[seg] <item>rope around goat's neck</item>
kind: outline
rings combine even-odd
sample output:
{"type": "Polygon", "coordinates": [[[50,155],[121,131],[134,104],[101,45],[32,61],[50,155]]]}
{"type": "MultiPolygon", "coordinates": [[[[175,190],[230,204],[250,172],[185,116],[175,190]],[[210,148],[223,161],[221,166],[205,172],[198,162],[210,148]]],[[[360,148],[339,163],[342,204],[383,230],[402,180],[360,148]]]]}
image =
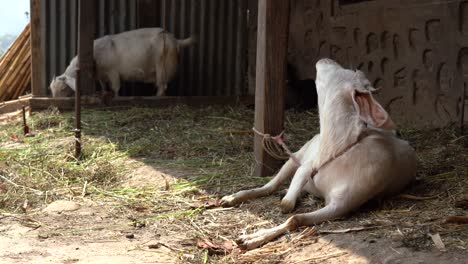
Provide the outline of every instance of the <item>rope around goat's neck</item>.
{"type": "Polygon", "coordinates": [[[256,134],[262,137],[262,146],[265,151],[272,157],[278,160],[288,160],[290,157],[297,165],[301,165],[300,161],[295,156],[289,149],[284,142],[282,136],[283,138],[284,130],[279,135],[275,136],[271,136],[270,134],[263,133],[259,131],[254,127],[253,130],[256,134]]]}
{"type": "MultiPolygon", "coordinates": [[[[301,166],[299,159],[291,152],[284,142],[282,137],[284,133],[284,130],[278,135],[273,137],[269,134],[261,133],[254,126],[253,130],[257,135],[262,136],[262,145],[265,151],[271,156],[276,159],[281,160],[286,160],[290,158],[299,166],[301,166]]],[[[323,163],[317,168],[314,168],[311,173],[312,178],[317,174],[320,169],[344,154],[361,141],[361,140],[369,135],[369,131],[364,131],[360,133],[355,142],[352,143],[332,157],[331,157],[323,163]]]]}

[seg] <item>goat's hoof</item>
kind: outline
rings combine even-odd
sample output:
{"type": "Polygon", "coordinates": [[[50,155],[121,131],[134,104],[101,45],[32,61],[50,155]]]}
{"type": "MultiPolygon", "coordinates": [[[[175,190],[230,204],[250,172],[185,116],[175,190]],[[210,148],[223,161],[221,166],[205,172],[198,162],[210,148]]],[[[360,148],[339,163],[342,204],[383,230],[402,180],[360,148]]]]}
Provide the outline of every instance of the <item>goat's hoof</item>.
{"type": "Polygon", "coordinates": [[[294,210],[295,206],[295,202],[284,199],[283,198],[280,205],[282,213],[285,214],[289,213],[294,210]]]}
{"type": "Polygon", "coordinates": [[[235,241],[238,247],[243,250],[251,250],[259,247],[268,242],[268,241],[263,238],[262,236],[258,236],[254,234],[250,235],[245,235],[241,236],[237,239],[235,241]]]}
{"type": "Polygon", "coordinates": [[[222,197],[221,202],[220,200],[220,205],[224,207],[228,207],[236,205],[238,203],[235,195],[230,195],[222,197]]]}

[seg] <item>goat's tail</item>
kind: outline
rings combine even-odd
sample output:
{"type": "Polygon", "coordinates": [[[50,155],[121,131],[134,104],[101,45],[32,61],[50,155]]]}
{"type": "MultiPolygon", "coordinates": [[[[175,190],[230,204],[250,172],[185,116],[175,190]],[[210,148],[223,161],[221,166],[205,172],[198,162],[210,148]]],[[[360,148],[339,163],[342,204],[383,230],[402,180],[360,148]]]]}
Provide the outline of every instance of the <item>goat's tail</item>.
{"type": "Polygon", "coordinates": [[[167,87],[168,82],[173,78],[177,70],[178,56],[178,42],[175,42],[173,37],[169,34],[163,30],[160,34],[162,41],[161,45],[159,45],[155,54],[156,78],[156,83],[158,87],[158,95],[163,95],[167,87]]]}
{"type": "Polygon", "coordinates": [[[193,45],[198,42],[198,37],[195,35],[185,39],[177,40],[178,45],[180,48],[184,48],[193,45]]]}

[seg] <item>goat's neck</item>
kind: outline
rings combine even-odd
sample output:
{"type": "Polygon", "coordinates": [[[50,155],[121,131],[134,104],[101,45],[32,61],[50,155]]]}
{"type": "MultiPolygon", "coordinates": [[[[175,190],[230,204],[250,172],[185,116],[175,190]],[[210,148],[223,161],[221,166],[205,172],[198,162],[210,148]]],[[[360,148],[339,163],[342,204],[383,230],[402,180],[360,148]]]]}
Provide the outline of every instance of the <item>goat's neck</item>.
{"type": "Polygon", "coordinates": [[[339,153],[357,141],[360,135],[365,128],[365,124],[360,119],[354,110],[355,109],[350,109],[348,104],[335,104],[320,111],[320,140],[318,158],[314,163],[314,167],[319,167],[324,163],[333,158],[339,153]]]}
{"type": "Polygon", "coordinates": [[[64,75],[65,75],[71,78],[75,78],[77,77],[77,73],[78,61],[77,57],[74,57],[71,62],[67,67],[64,73],[64,75]]]}

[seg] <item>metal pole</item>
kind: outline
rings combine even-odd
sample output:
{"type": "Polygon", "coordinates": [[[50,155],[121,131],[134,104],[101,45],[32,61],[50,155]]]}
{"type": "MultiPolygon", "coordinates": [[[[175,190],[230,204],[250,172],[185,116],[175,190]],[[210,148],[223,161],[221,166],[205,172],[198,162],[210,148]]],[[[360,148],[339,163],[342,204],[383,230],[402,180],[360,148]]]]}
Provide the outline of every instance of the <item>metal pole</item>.
{"type": "Polygon", "coordinates": [[[26,117],[26,110],[25,106],[22,106],[23,123],[24,135],[27,135],[29,132],[29,127],[27,126],[26,117]]]}
{"type": "Polygon", "coordinates": [[[81,99],[80,78],[80,70],[78,67],[77,71],[77,75],[75,87],[76,87],[75,96],[75,149],[75,155],[76,159],[79,159],[81,155],[81,99]]]}
{"type": "Polygon", "coordinates": [[[76,127],[75,131],[76,147],[76,152],[75,154],[76,158],[80,158],[82,149],[81,140],[82,136],[81,131],[81,96],[82,94],[86,96],[94,93],[93,64],[94,66],[93,53],[94,34],[95,26],[95,1],[91,0],[79,0],[78,35],[78,66],[76,83],[75,100],[76,127]]]}

